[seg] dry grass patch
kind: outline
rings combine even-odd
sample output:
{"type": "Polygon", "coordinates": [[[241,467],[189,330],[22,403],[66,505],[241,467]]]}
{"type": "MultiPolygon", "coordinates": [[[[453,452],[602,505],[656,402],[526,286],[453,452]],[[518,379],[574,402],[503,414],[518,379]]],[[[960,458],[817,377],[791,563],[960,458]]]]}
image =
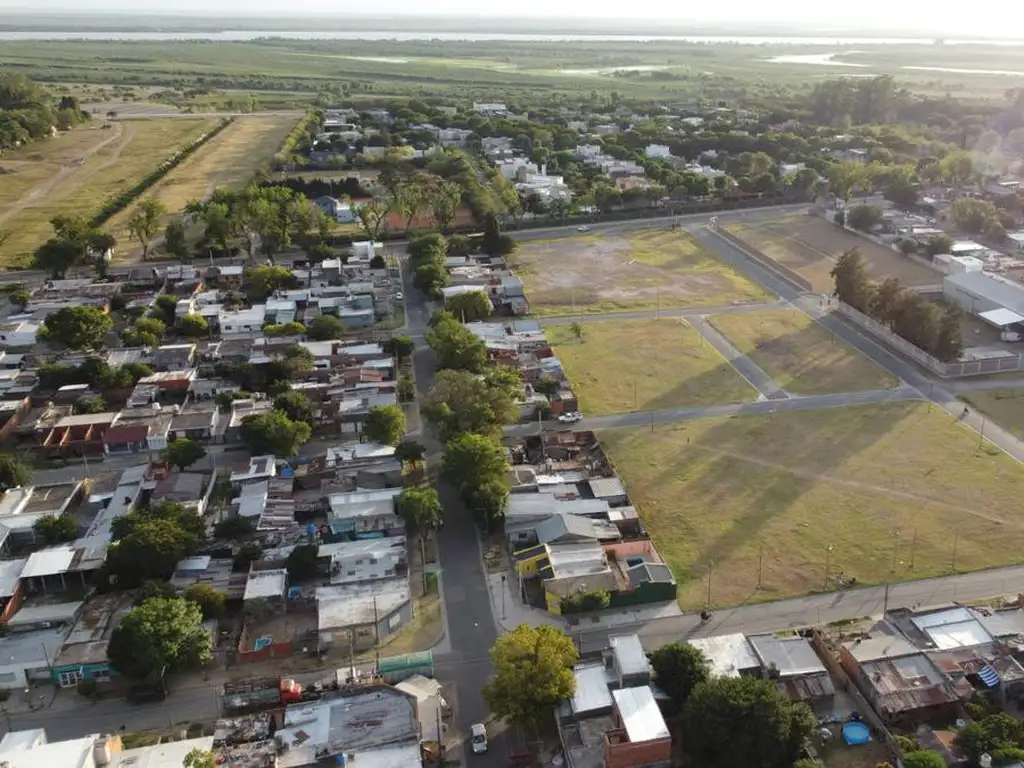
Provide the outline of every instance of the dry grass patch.
{"type": "Polygon", "coordinates": [[[670,427],[605,430],[600,436],[664,559],[671,565],[680,585],[679,602],[686,608],[700,607],[706,599],[708,572],[712,572],[712,602],[718,606],[788,597],[823,589],[826,558],[830,561],[829,588],[834,588],[838,573],[862,583],[934,576],[949,572],[956,540],[956,570],[964,571],[1020,563],[1024,549],[1024,472],[1020,464],[987,443],[979,446],[978,435],[943,410],[920,403],[899,403],[695,421],[670,427]],[[758,589],[759,551],[763,560],[763,587],[758,589]]]}
{"type": "Polygon", "coordinates": [[[940,285],[942,276],[939,272],[909,259],[891,250],[845,230],[820,217],[803,214],[783,217],[773,221],[725,224],[725,229],[739,237],[772,259],[790,268],[811,282],[815,291],[832,291],[833,283],[830,273],[836,259],[845,251],[856,247],[862,255],[870,278],[876,281],[892,276],[898,277],[906,286],[940,285]]]}
{"type": "Polygon", "coordinates": [[[961,394],[960,398],[990,418],[1002,427],[1019,437],[1024,439],[1024,389],[1006,389],[973,392],[961,394]]]}
{"type": "Polygon", "coordinates": [[[628,310],[722,305],[765,300],[765,293],[689,235],[677,230],[653,229],[638,232],[522,242],[511,262],[522,277],[533,313],[543,316],[577,313],[598,313],[628,310]]]}
{"type": "Polygon", "coordinates": [[[216,125],[217,119],[191,119],[160,119],[132,121],[116,124],[112,129],[96,131],[101,141],[111,136],[115,138],[87,157],[71,161],[57,183],[43,194],[24,193],[30,198],[15,212],[1,225],[13,234],[0,249],[0,265],[25,265],[30,261],[32,252],[51,235],[50,218],[61,213],[91,216],[99,210],[107,199],[130,187],[155,168],[177,148],[190,142],[216,125]]]}
{"type": "MultiPolygon", "coordinates": [[[[140,199],[157,198],[172,215],[181,211],[190,200],[204,200],[218,187],[240,187],[249,182],[259,168],[269,162],[279,149],[285,137],[297,121],[297,117],[277,116],[248,116],[238,118],[230,125],[160,181],[140,199]]],[[[108,226],[111,232],[126,244],[128,238],[126,223],[133,213],[134,205],[112,218],[108,226]]]]}
{"type": "Polygon", "coordinates": [[[579,399],[581,410],[589,415],[746,401],[754,399],[756,393],[702,337],[686,322],[674,319],[600,320],[583,324],[584,342],[577,341],[569,325],[551,325],[546,327],[546,333],[579,399]]]}
{"type": "Polygon", "coordinates": [[[781,309],[711,316],[710,322],[741,351],[773,378],[780,387],[794,394],[817,394],[890,388],[897,386],[898,380],[857,351],[846,345],[804,313],[797,310],[781,309]]]}

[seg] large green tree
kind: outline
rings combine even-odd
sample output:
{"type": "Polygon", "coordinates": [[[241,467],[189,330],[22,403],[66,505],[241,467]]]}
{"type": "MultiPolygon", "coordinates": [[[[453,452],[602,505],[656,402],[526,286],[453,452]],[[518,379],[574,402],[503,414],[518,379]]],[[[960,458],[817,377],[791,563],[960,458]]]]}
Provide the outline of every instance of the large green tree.
{"type": "Polygon", "coordinates": [[[253,294],[261,298],[265,298],[276,291],[282,289],[295,288],[299,282],[291,269],[281,266],[268,264],[255,267],[247,271],[245,275],[245,286],[250,289],[253,294]]]}
{"type": "Polygon", "coordinates": [[[141,244],[143,251],[142,255],[143,261],[147,258],[151,241],[159,231],[162,218],[167,212],[166,207],[158,200],[154,198],[147,198],[137,206],[127,221],[127,226],[130,236],[141,244]]]}
{"type": "Polygon", "coordinates": [[[304,422],[294,421],[280,411],[249,416],[244,419],[241,428],[241,436],[254,455],[270,454],[280,457],[289,457],[297,455],[299,448],[309,440],[311,435],[310,426],[304,422]]]}
{"type": "Polygon", "coordinates": [[[386,445],[397,446],[401,441],[405,433],[406,422],[404,413],[401,407],[397,405],[372,407],[362,428],[363,435],[369,440],[386,445]]]}
{"type": "Polygon", "coordinates": [[[482,290],[458,294],[447,299],[444,308],[455,317],[465,322],[472,322],[485,319],[490,316],[493,308],[490,300],[482,290]]]}
{"type": "Polygon", "coordinates": [[[300,391],[290,390],[277,396],[274,401],[274,409],[283,412],[292,420],[306,423],[312,427],[316,420],[316,412],[310,399],[300,391]]]}
{"type": "Polygon", "coordinates": [[[25,486],[29,484],[31,480],[31,473],[28,467],[11,454],[0,454],[0,490],[5,490],[14,487],[25,486]]]}
{"type": "Polygon", "coordinates": [[[508,467],[504,450],[495,438],[477,434],[467,433],[451,438],[445,445],[442,469],[445,478],[461,491],[487,481],[504,477],[508,467]]]}
{"type": "Polygon", "coordinates": [[[411,529],[420,530],[436,527],[442,521],[443,511],[437,492],[434,488],[423,488],[411,487],[403,490],[396,500],[396,507],[399,514],[411,529]]]}
{"type": "Polygon", "coordinates": [[[97,349],[104,345],[108,333],[113,327],[113,322],[108,315],[96,308],[85,306],[68,306],[47,315],[39,334],[47,340],[74,349],[97,349]]]}
{"type": "Polygon", "coordinates": [[[499,637],[490,653],[495,673],[483,690],[484,698],[493,714],[506,719],[515,725],[529,727],[535,731],[543,720],[550,717],[551,710],[560,702],[572,696],[576,690],[572,668],[580,656],[572,640],[559,629],[549,625],[533,626],[522,624],[514,630],[499,637]]]}
{"type": "Polygon", "coordinates": [[[748,677],[718,677],[698,684],[685,703],[682,714],[682,744],[692,764],[714,768],[730,768],[734,766],[756,766],[760,768],[790,768],[800,756],[815,727],[815,717],[805,704],[791,702],[786,694],[778,690],[774,681],[748,677]]]}
{"type": "Polygon", "coordinates": [[[182,471],[206,456],[206,449],[193,439],[179,437],[175,440],[168,443],[162,454],[163,459],[182,471]]]}
{"type": "Polygon", "coordinates": [[[483,340],[445,312],[426,334],[426,341],[436,353],[439,367],[443,368],[468,371],[474,373],[482,373],[487,363],[487,348],[483,340]]]}
{"type": "Polygon", "coordinates": [[[857,247],[844,252],[839,258],[830,273],[834,283],[833,295],[841,301],[864,313],[869,311],[872,288],[867,276],[867,271],[862,257],[857,247]]]}
{"type": "Polygon", "coordinates": [[[680,710],[698,684],[705,682],[711,677],[709,665],[701,650],[688,643],[672,643],[661,647],[650,654],[650,660],[658,687],[668,695],[676,712],[680,710]]]}
{"type": "Polygon", "coordinates": [[[38,519],[33,526],[34,533],[41,538],[45,544],[49,546],[71,541],[77,538],[79,529],[78,525],[73,516],[69,515],[56,515],[48,514],[38,519]]]}
{"type": "Polygon", "coordinates": [[[461,433],[470,432],[492,434],[516,420],[516,409],[508,390],[502,386],[490,386],[488,382],[470,373],[453,370],[442,370],[436,376],[433,387],[424,397],[421,406],[423,416],[442,440],[448,440],[461,433]]]}
{"type": "Polygon", "coordinates": [[[108,647],[108,657],[113,667],[124,676],[133,679],[157,679],[168,673],[197,668],[211,658],[211,637],[202,626],[203,616],[201,607],[192,601],[180,598],[157,598],[149,599],[125,615],[112,633],[108,647]]]}
{"type": "Polygon", "coordinates": [[[340,339],[343,335],[345,331],[344,324],[337,316],[324,314],[326,315],[318,315],[309,322],[306,329],[306,334],[310,340],[319,341],[324,341],[340,339]]]}

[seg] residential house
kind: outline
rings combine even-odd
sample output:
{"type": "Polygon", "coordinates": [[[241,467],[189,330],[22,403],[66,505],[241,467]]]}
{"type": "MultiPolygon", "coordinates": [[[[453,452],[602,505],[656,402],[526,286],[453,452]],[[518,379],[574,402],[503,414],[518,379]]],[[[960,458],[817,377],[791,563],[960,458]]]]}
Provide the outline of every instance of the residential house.
{"type": "Polygon", "coordinates": [[[351,205],[329,196],[322,196],[314,199],[314,203],[322,211],[336,221],[340,223],[352,223],[355,219],[354,212],[351,205]]]}
{"type": "Polygon", "coordinates": [[[500,103],[473,103],[473,110],[479,114],[485,116],[506,116],[510,113],[506,104],[500,103]]]}
{"type": "Polygon", "coordinates": [[[168,440],[186,438],[206,442],[212,441],[215,436],[220,417],[218,408],[211,404],[205,407],[197,405],[182,411],[174,416],[170,424],[168,432],[168,440]]]}
{"type": "Polygon", "coordinates": [[[713,675],[722,677],[761,676],[761,661],[755,654],[746,636],[742,632],[719,636],[690,638],[687,642],[700,650],[707,661],[713,675]]]}
{"type": "MultiPolygon", "coordinates": [[[[11,633],[0,636],[0,658],[4,659],[0,667],[0,690],[8,691],[25,690],[38,683],[51,681],[51,663],[60,650],[64,640],[65,630],[61,627],[52,627],[30,631],[11,633]]],[[[0,760],[2,762],[4,749],[3,742],[0,742],[0,760]]]]}
{"type": "Polygon", "coordinates": [[[318,626],[322,643],[331,647],[362,650],[375,646],[395,633],[411,620],[413,613],[410,588],[407,578],[392,578],[358,583],[318,587],[316,591],[318,626]]]}
{"type": "Polygon", "coordinates": [[[366,538],[386,537],[402,535],[405,531],[405,523],[397,513],[395,506],[395,499],[401,492],[401,488],[388,488],[377,490],[330,494],[328,498],[329,510],[327,525],[330,529],[332,538],[354,540],[366,538]]]}
{"type": "Polygon", "coordinates": [[[89,455],[98,456],[105,453],[103,438],[107,430],[113,426],[119,417],[119,413],[109,412],[65,416],[50,427],[36,425],[39,449],[48,457],[63,457],[89,455]]]}
{"type": "Polygon", "coordinates": [[[260,332],[265,322],[266,310],[265,305],[255,305],[247,309],[231,311],[220,309],[217,315],[217,325],[221,334],[226,335],[251,334],[260,332]]]}
{"type": "Polygon", "coordinates": [[[55,684],[62,688],[74,688],[81,679],[104,681],[117,674],[107,659],[107,648],[111,634],[121,619],[132,608],[132,597],[122,592],[117,592],[94,597],[84,604],[61,648],[53,660],[52,669],[52,678],[55,684]]]}
{"type": "Polygon", "coordinates": [[[343,541],[319,545],[318,556],[329,561],[330,584],[356,583],[400,577],[407,573],[407,541],[404,535],[384,538],[343,541]]]}
{"type": "Polygon", "coordinates": [[[30,347],[35,344],[38,332],[42,326],[38,323],[24,321],[0,323],[0,347],[16,348],[23,347],[30,347]]]}
{"type": "Polygon", "coordinates": [[[666,159],[672,156],[670,147],[666,145],[654,144],[650,144],[645,149],[645,156],[648,158],[653,158],[666,159]]]}
{"type": "Polygon", "coordinates": [[[835,694],[835,688],[830,674],[807,639],[798,635],[786,636],[765,634],[747,636],[754,654],[758,659],[764,676],[775,681],[776,685],[781,692],[786,693],[794,702],[804,702],[817,712],[826,716],[832,712],[835,694]]]}

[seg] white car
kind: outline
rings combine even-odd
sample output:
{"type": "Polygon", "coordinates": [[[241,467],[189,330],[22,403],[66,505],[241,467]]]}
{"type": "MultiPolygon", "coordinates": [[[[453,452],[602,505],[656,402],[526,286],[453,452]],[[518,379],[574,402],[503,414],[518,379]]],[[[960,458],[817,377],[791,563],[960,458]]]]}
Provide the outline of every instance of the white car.
{"type": "Polygon", "coordinates": [[[577,226],[577,231],[580,232],[588,232],[590,229],[590,227],[586,225],[582,225],[578,227],[577,226]]]}
{"type": "Polygon", "coordinates": [[[402,292],[396,292],[394,295],[394,300],[399,303],[403,301],[404,300],[404,296],[402,292]]]}
{"type": "Polygon", "coordinates": [[[480,754],[487,752],[488,744],[485,725],[481,723],[471,725],[471,744],[473,753],[480,754]]]}
{"type": "Polygon", "coordinates": [[[561,414],[557,418],[558,422],[568,424],[575,423],[583,419],[581,412],[575,411],[561,414]]]}

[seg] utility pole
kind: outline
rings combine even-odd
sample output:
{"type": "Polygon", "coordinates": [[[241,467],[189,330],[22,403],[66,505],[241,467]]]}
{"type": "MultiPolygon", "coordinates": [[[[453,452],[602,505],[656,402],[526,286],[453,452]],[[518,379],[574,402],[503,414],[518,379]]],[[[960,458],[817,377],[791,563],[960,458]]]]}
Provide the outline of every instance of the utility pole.
{"type": "Polygon", "coordinates": [[[828,577],[830,565],[830,560],[833,549],[833,545],[828,545],[826,549],[826,554],[824,575],[823,584],[823,589],[828,589],[828,577]]]}
{"type": "Polygon", "coordinates": [[[638,410],[637,384],[634,378],[633,385],[633,394],[634,406],[633,410],[636,411],[638,410]]]}
{"type": "Polygon", "coordinates": [[[984,414],[981,414],[981,424],[979,434],[979,449],[983,448],[984,436],[984,432],[986,420],[984,414]]]}
{"type": "Polygon", "coordinates": [[[951,570],[955,572],[956,570],[956,561],[958,545],[959,535],[959,529],[957,529],[955,533],[953,547],[952,551],[951,566],[951,570]]]}
{"type": "Polygon", "coordinates": [[[707,597],[706,606],[709,611],[712,604],[712,580],[714,561],[710,560],[708,568],[708,574],[707,597]]]}
{"type": "Polygon", "coordinates": [[[501,593],[502,617],[503,621],[506,617],[505,600],[505,596],[507,589],[506,585],[507,583],[507,575],[503,573],[501,576],[501,582],[502,584],[501,593]]]}
{"type": "Polygon", "coordinates": [[[763,544],[759,545],[758,560],[758,573],[757,590],[760,591],[763,587],[763,544]]]}

